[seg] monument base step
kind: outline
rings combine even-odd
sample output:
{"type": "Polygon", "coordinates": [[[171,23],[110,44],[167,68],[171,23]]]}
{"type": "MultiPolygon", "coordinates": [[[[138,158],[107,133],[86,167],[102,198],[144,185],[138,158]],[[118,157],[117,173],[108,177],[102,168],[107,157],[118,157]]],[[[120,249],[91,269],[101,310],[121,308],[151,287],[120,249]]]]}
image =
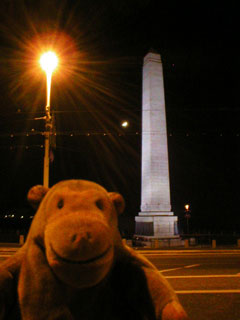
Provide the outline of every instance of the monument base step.
{"type": "Polygon", "coordinates": [[[145,217],[150,216],[172,216],[175,214],[171,211],[142,211],[137,214],[140,216],[147,216],[145,217]]]}

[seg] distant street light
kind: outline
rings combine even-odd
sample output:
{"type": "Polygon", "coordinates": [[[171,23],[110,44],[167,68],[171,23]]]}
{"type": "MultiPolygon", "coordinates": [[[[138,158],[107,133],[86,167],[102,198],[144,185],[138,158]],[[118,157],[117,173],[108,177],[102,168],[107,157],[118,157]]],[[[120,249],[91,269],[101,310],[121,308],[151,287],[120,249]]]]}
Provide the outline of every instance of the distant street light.
{"type": "Polygon", "coordinates": [[[185,210],[185,215],[184,215],[186,219],[187,223],[187,234],[189,234],[189,220],[191,217],[191,213],[190,215],[191,209],[190,211],[190,206],[191,205],[187,204],[184,206],[185,210]]]}
{"type": "Polygon", "coordinates": [[[45,110],[46,114],[45,119],[45,153],[44,158],[43,179],[43,184],[45,187],[49,187],[49,162],[50,140],[50,136],[52,133],[52,118],[50,112],[50,102],[51,84],[51,80],[53,71],[54,71],[58,64],[58,59],[55,53],[51,51],[48,51],[41,56],[40,60],[40,64],[42,68],[46,73],[47,86],[46,87],[46,106],[45,110]]]}
{"type": "Polygon", "coordinates": [[[121,124],[121,126],[125,128],[128,127],[129,124],[128,121],[123,121],[121,124]]]}

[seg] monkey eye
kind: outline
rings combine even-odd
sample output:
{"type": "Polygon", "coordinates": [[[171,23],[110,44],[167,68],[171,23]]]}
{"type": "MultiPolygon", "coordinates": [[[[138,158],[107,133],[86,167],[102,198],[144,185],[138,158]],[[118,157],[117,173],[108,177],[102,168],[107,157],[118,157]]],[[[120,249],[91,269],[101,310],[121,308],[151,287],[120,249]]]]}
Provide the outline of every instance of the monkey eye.
{"type": "Polygon", "coordinates": [[[103,210],[104,209],[104,205],[102,199],[100,199],[95,202],[95,203],[98,209],[103,210]]]}
{"type": "Polygon", "coordinates": [[[60,199],[57,204],[57,206],[59,209],[63,208],[64,204],[64,203],[63,199],[60,199]]]}

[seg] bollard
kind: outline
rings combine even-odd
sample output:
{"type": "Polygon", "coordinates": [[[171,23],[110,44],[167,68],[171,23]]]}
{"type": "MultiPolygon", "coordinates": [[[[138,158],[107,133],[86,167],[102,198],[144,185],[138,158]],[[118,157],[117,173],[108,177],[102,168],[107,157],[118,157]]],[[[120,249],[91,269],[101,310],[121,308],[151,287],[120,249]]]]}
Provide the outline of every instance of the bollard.
{"type": "Polygon", "coordinates": [[[20,235],[19,238],[19,244],[22,245],[24,244],[24,235],[20,235]]]}
{"type": "Polygon", "coordinates": [[[126,240],[126,245],[130,247],[134,246],[133,245],[132,240],[128,239],[130,240],[126,240]]]}
{"type": "Polygon", "coordinates": [[[156,238],[154,241],[154,248],[159,248],[159,242],[156,238]]]}
{"type": "Polygon", "coordinates": [[[122,242],[122,244],[125,245],[127,244],[126,238],[125,240],[123,237],[122,242]]]}
{"type": "Polygon", "coordinates": [[[150,241],[150,247],[153,248],[154,248],[154,240],[152,238],[150,241]]]}
{"type": "Polygon", "coordinates": [[[189,241],[190,240],[186,239],[184,241],[184,246],[185,248],[189,248],[189,241]]]}
{"type": "Polygon", "coordinates": [[[216,247],[216,240],[212,240],[212,248],[215,249],[216,247]]]}
{"type": "Polygon", "coordinates": [[[238,239],[237,241],[237,245],[240,249],[240,239],[238,239]]]}

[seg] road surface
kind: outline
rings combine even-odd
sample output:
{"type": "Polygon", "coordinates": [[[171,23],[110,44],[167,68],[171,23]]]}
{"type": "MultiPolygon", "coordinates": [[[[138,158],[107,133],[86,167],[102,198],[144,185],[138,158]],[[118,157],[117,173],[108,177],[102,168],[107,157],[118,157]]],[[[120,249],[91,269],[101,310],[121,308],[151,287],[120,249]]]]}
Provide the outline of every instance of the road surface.
{"type": "Polygon", "coordinates": [[[179,299],[188,313],[191,319],[196,320],[210,319],[211,320],[240,320],[240,250],[188,250],[150,251],[146,251],[142,252],[162,273],[166,277],[173,287],[178,295],[179,299]]]}
{"type": "MultiPolygon", "coordinates": [[[[178,296],[180,301],[186,310],[191,320],[240,320],[240,250],[219,250],[210,250],[149,250],[139,251],[147,257],[169,281],[175,290],[178,296]]],[[[17,248],[11,247],[2,247],[0,250],[0,260],[3,260],[15,253],[17,248]]]]}

